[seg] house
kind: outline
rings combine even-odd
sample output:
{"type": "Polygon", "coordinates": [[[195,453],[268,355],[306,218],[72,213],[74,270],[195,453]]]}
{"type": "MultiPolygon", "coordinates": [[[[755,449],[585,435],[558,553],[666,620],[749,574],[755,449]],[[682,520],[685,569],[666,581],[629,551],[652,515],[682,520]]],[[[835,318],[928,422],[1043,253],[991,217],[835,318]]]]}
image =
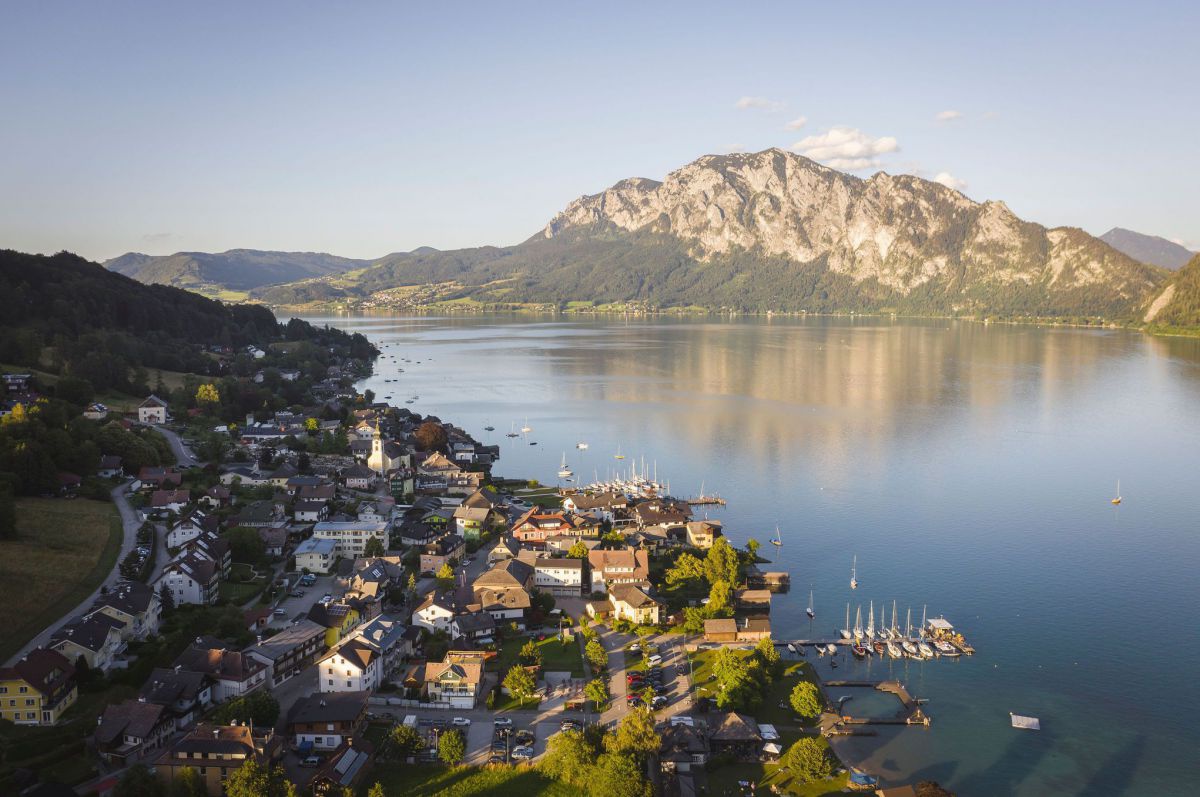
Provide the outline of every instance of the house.
{"type": "Polygon", "coordinates": [[[297,701],[288,716],[287,733],[298,750],[330,751],[337,749],[349,738],[361,732],[365,728],[368,705],[369,691],[360,690],[335,693],[314,693],[297,701]]]}
{"type": "Polygon", "coordinates": [[[590,590],[594,592],[604,592],[615,584],[647,582],[650,574],[648,553],[644,550],[627,547],[615,550],[594,549],[589,552],[588,560],[591,567],[591,583],[590,590]]]}
{"type": "Polygon", "coordinates": [[[105,455],[100,457],[97,474],[101,478],[116,478],[124,475],[122,464],[122,457],[114,455],[105,455]]]}
{"type": "Polygon", "coordinates": [[[132,639],[142,639],[158,633],[161,616],[161,599],[159,593],[149,586],[133,581],[124,581],[104,594],[100,595],[90,611],[102,613],[118,621],[121,625],[119,632],[123,641],[127,642],[132,639]]]}
{"type": "Polygon", "coordinates": [[[222,641],[212,636],[203,636],[195,639],[175,660],[174,665],[177,671],[185,671],[207,675],[213,682],[213,702],[222,703],[230,699],[243,696],[263,686],[267,682],[268,665],[240,651],[232,650],[222,641]]]}
{"type": "Polygon", "coordinates": [[[155,668],[139,692],[138,700],[162,706],[172,718],[176,730],[184,730],[192,725],[212,704],[213,681],[207,674],[181,670],[183,668],[155,668]]]}
{"type": "Polygon", "coordinates": [[[76,700],[78,695],[74,667],[71,660],[61,652],[45,648],[36,648],[9,667],[0,668],[0,719],[19,725],[51,726],[57,724],[62,715],[76,700]]]}
{"type": "Polygon", "coordinates": [[[728,643],[737,641],[737,624],[733,618],[711,618],[704,621],[704,638],[706,642],[728,643]]]}
{"type": "Polygon", "coordinates": [[[143,491],[151,491],[179,487],[182,482],[182,474],[170,467],[144,466],[139,470],[137,481],[141,483],[143,491]]]}
{"type": "Polygon", "coordinates": [[[298,495],[301,501],[310,502],[320,502],[325,503],[333,500],[336,493],[336,489],[335,485],[325,482],[315,484],[306,484],[299,486],[298,495]]]}
{"type": "Polygon", "coordinates": [[[635,584],[615,584],[608,590],[609,600],[613,607],[613,619],[623,620],[642,625],[658,625],[661,620],[661,604],[649,595],[639,586],[635,584]]]}
{"type": "Polygon", "coordinates": [[[182,511],[190,502],[190,492],[184,488],[177,490],[157,490],[152,493],[149,505],[152,509],[172,511],[177,513],[182,511]]]}
{"type": "Polygon", "coordinates": [[[185,604],[208,605],[215,604],[219,597],[220,569],[217,563],[189,551],[167,564],[155,585],[156,590],[161,590],[164,585],[170,594],[176,606],[185,604]]]}
{"type": "Polygon", "coordinates": [[[519,550],[519,546],[509,538],[502,536],[488,553],[487,562],[489,567],[498,562],[510,559],[515,558],[519,550]]]}
{"type": "Polygon", "coordinates": [[[93,735],[97,753],[110,764],[123,765],[131,763],[163,747],[175,729],[175,721],[162,705],[134,699],[106,706],[93,735]]]}
{"type": "Polygon", "coordinates": [[[165,424],[167,420],[167,414],[168,404],[160,398],[152,394],[145,399],[138,407],[137,411],[139,423],[146,424],[165,424]]]}
{"type": "Polygon", "coordinates": [[[497,625],[496,621],[490,613],[481,610],[457,615],[451,623],[451,635],[453,639],[463,638],[477,642],[491,641],[494,637],[497,625]]]}
{"type": "Polygon", "coordinates": [[[423,602],[414,610],[411,621],[413,625],[432,631],[449,631],[455,614],[455,608],[448,595],[440,594],[436,591],[426,596],[423,602]]]}
{"type": "Polygon", "coordinates": [[[772,593],[766,589],[739,589],[734,592],[734,607],[737,612],[761,616],[769,615],[771,607],[772,593]]]}
{"type": "Polygon", "coordinates": [[[216,517],[209,517],[201,510],[195,509],[173,522],[166,536],[166,545],[168,549],[179,549],[187,542],[199,536],[205,531],[216,531],[218,526],[216,517]]]}
{"type": "Polygon", "coordinates": [[[715,719],[715,724],[710,724],[709,741],[713,755],[726,754],[738,760],[749,761],[758,760],[762,739],[759,733],[757,724],[754,719],[738,712],[729,712],[715,719]]]}
{"type": "Polygon", "coordinates": [[[372,539],[377,539],[386,550],[389,545],[388,523],[381,521],[324,521],[315,524],[312,538],[333,540],[337,547],[337,554],[345,558],[351,559],[363,556],[368,542],[372,539]]]}
{"type": "Polygon", "coordinates": [[[326,627],[304,617],[269,638],[259,640],[243,652],[267,666],[269,683],[273,687],[281,684],[298,674],[307,666],[315,662],[325,648],[326,627]]]}
{"type": "MultiPolygon", "coordinates": [[[[556,535],[545,538],[545,551],[548,556],[564,555],[568,553],[578,544],[582,544],[586,550],[590,551],[600,546],[603,542],[598,538],[583,538],[567,535],[556,535]]],[[[590,584],[590,577],[587,582],[590,584]]]]}
{"type": "Polygon", "coordinates": [[[232,503],[232,496],[228,486],[215,485],[208,489],[198,501],[202,505],[210,511],[214,511],[232,503]]]}
{"type": "Polygon", "coordinates": [[[101,612],[93,612],[85,617],[79,618],[60,628],[52,634],[50,647],[74,663],[82,656],[89,669],[107,671],[124,648],[121,633],[124,623],[101,612]]]}
{"type": "Polygon", "coordinates": [[[686,539],[688,544],[694,547],[702,549],[709,549],[717,537],[722,535],[722,525],[720,521],[712,520],[701,520],[686,522],[686,539]]]}
{"type": "Polygon", "coordinates": [[[573,495],[565,497],[562,505],[565,510],[573,514],[586,515],[600,521],[614,523],[617,510],[626,510],[631,505],[628,497],[622,493],[611,492],[592,495],[573,495]]]}
{"type": "Polygon", "coordinates": [[[358,637],[351,637],[344,640],[335,648],[327,653],[317,662],[318,670],[318,688],[320,692],[368,692],[378,688],[381,682],[382,656],[374,647],[358,637]]]}
{"type": "Polygon", "coordinates": [[[295,506],[293,517],[297,523],[316,523],[327,520],[329,516],[329,503],[321,501],[298,501],[295,506]]]}
{"type": "Polygon", "coordinates": [[[374,748],[366,739],[350,738],[335,750],[321,766],[310,782],[311,792],[322,797],[326,795],[353,794],[364,788],[373,762],[374,748]]]}
{"type": "Polygon", "coordinates": [[[769,618],[763,617],[747,617],[739,620],[739,624],[736,641],[756,643],[762,640],[771,638],[771,627],[769,618]]]}
{"type": "Polygon", "coordinates": [[[390,588],[404,586],[404,566],[401,558],[397,556],[384,556],[355,559],[354,570],[347,583],[347,596],[381,599],[390,588]]]}
{"type": "Polygon", "coordinates": [[[690,773],[695,767],[698,771],[703,769],[708,760],[710,750],[708,740],[694,725],[672,723],[661,732],[661,742],[659,761],[663,772],[690,773]]]}
{"type": "Polygon", "coordinates": [[[307,572],[325,574],[331,572],[333,565],[337,558],[337,542],[331,539],[308,538],[298,545],[294,553],[297,569],[307,572]]]}
{"type": "Polygon", "coordinates": [[[354,628],[358,625],[361,619],[361,614],[357,608],[346,603],[316,603],[310,609],[308,615],[309,619],[326,629],[325,636],[325,648],[332,648],[354,628]]]}
{"type": "Polygon", "coordinates": [[[445,661],[438,663],[428,663],[425,669],[425,690],[431,702],[447,702],[452,708],[463,709],[470,709],[474,707],[476,697],[481,683],[483,666],[481,661],[445,661]]]}
{"type": "Polygon", "coordinates": [[[232,551],[228,540],[215,532],[206,530],[199,536],[185,543],[180,552],[180,556],[193,555],[199,558],[213,563],[221,577],[227,577],[232,564],[232,551]]]}
{"type": "Polygon", "coordinates": [[[377,420],[372,436],[370,452],[365,465],[377,474],[385,475],[394,470],[402,468],[411,467],[411,459],[401,445],[392,441],[384,441],[380,427],[377,420]]]}
{"type": "Polygon", "coordinates": [[[572,558],[538,558],[534,565],[534,584],[537,589],[555,596],[570,597],[580,597],[583,588],[584,560],[572,558]]]}
{"type": "Polygon", "coordinates": [[[511,531],[512,537],[523,544],[531,546],[542,547],[547,536],[561,535],[571,529],[572,525],[563,512],[547,512],[535,506],[521,516],[514,524],[511,531]]]}
{"type": "Polygon", "coordinates": [[[222,473],[220,477],[221,484],[227,487],[236,483],[245,486],[261,486],[268,483],[268,479],[260,474],[252,468],[243,466],[234,466],[222,473]]]}
{"type": "Polygon", "coordinates": [[[364,502],[358,506],[357,517],[358,520],[364,522],[372,522],[389,521],[391,514],[391,510],[390,505],[384,505],[373,502],[364,502]]]}
{"type": "Polygon", "coordinates": [[[412,629],[387,615],[381,615],[370,620],[357,627],[350,637],[370,646],[378,652],[381,662],[379,673],[380,684],[386,682],[400,665],[403,660],[413,654],[413,640],[415,635],[411,633],[412,629]]]}
{"type": "Polygon", "coordinates": [[[209,797],[218,797],[224,793],[224,785],[230,774],[251,759],[269,767],[280,753],[281,744],[273,729],[247,725],[222,725],[200,724],[172,745],[154,761],[154,771],[170,790],[171,785],[185,768],[197,771],[209,797]]]}
{"type": "Polygon", "coordinates": [[[465,554],[466,550],[464,538],[455,534],[450,534],[427,545],[422,551],[420,558],[420,572],[432,574],[437,572],[444,565],[454,560],[459,562],[465,554]]]}
{"type": "Polygon", "coordinates": [[[444,534],[444,530],[419,520],[407,520],[400,525],[400,544],[407,546],[425,546],[444,534]]]}
{"type": "Polygon", "coordinates": [[[264,553],[269,557],[282,557],[287,543],[288,535],[288,529],[284,526],[259,528],[258,527],[257,532],[264,545],[264,553]]]}
{"type": "Polygon", "coordinates": [[[237,514],[229,522],[230,527],[266,527],[279,525],[283,520],[283,513],[273,501],[267,500],[257,500],[242,507],[237,514]]]}
{"type": "Polygon", "coordinates": [[[686,502],[660,498],[641,502],[631,507],[639,528],[657,527],[669,532],[685,532],[687,522],[691,519],[691,508],[686,502]]]}

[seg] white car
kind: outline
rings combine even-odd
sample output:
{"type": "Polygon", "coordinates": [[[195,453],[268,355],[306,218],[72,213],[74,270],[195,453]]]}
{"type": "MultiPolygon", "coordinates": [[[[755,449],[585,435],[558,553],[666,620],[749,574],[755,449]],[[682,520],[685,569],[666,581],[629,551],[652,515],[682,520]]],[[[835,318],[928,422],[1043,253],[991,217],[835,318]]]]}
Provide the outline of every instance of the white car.
{"type": "Polygon", "coordinates": [[[331,594],[325,594],[320,601],[321,604],[329,604],[333,602],[333,598],[331,594]]]}
{"type": "Polygon", "coordinates": [[[646,663],[649,665],[653,665],[660,664],[663,660],[662,656],[658,654],[653,654],[646,659],[646,663]]]}
{"type": "Polygon", "coordinates": [[[513,749],[510,755],[513,760],[531,760],[534,756],[533,747],[523,746],[513,749]]]}
{"type": "Polygon", "coordinates": [[[454,717],[451,724],[457,726],[471,726],[471,719],[463,717],[454,717]]]}
{"type": "Polygon", "coordinates": [[[512,727],[513,723],[512,718],[503,717],[501,718],[496,718],[494,721],[494,727],[512,727]]]}

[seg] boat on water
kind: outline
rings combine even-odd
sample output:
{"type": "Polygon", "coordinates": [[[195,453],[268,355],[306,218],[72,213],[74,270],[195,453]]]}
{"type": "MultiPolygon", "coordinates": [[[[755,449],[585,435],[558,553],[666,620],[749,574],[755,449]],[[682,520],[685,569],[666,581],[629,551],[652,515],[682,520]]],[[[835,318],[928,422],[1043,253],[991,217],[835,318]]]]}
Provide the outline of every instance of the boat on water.
{"type": "Polygon", "coordinates": [[[510,438],[514,438],[519,437],[519,433],[516,432],[515,427],[515,422],[513,422],[510,428],[510,432],[506,433],[506,437],[510,438]]]}
{"type": "Polygon", "coordinates": [[[901,644],[902,650],[910,657],[919,658],[920,654],[916,646],[910,640],[904,640],[901,644]]]}
{"type": "Polygon", "coordinates": [[[793,654],[797,653],[797,647],[792,643],[787,643],[786,648],[793,654]]]}
{"type": "Polygon", "coordinates": [[[858,584],[856,576],[856,554],[853,560],[852,569],[852,573],[850,581],[850,589],[857,589],[858,584]]]}
{"type": "Polygon", "coordinates": [[[618,445],[617,451],[613,458],[620,460],[624,460],[626,456],[621,453],[620,445],[618,445]]]}
{"type": "Polygon", "coordinates": [[[495,431],[495,427],[490,425],[484,427],[484,430],[489,432],[494,431],[495,431]]]}
{"type": "Polygon", "coordinates": [[[942,640],[938,640],[933,643],[938,655],[948,657],[957,657],[961,655],[960,651],[947,641],[942,640]]]}
{"type": "Polygon", "coordinates": [[[864,659],[870,652],[866,646],[859,644],[855,644],[851,647],[851,651],[855,658],[864,659]]]}
{"type": "Polygon", "coordinates": [[[528,420],[526,417],[525,423],[520,431],[523,433],[528,433],[534,430],[528,425],[528,420]]]}
{"type": "Polygon", "coordinates": [[[393,399],[392,398],[392,396],[388,395],[383,397],[387,400],[393,399]]]}
{"type": "Polygon", "coordinates": [[[847,603],[845,625],[840,631],[841,638],[848,641],[852,635],[849,622],[849,603],[847,603]]]}
{"type": "Polygon", "coordinates": [[[563,452],[562,458],[558,472],[558,476],[565,479],[574,476],[573,471],[568,467],[565,456],[565,452],[563,452]]]}
{"type": "Polygon", "coordinates": [[[815,614],[813,604],[813,592],[810,587],[810,597],[806,611],[807,616],[811,619],[815,619],[815,614]]]}
{"type": "Polygon", "coordinates": [[[589,446],[587,442],[580,441],[576,445],[577,450],[587,450],[589,446]]]}
{"type": "Polygon", "coordinates": [[[867,624],[865,635],[869,641],[875,637],[875,622],[874,617],[873,600],[870,604],[868,626],[867,624]]]}
{"type": "Polygon", "coordinates": [[[535,441],[530,441],[529,444],[531,446],[535,446],[539,444],[535,441]]]}
{"type": "Polygon", "coordinates": [[[893,640],[889,640],[886,644],[886,648],[889,656],[893,658],[902,658],[904,655],[903,650],[897,642],[893,640]]]}
{"type": "Polygon", "coordinates": [[[831,655],[835,655],[837,652],[837,646],[831,643],[826,646],[827,652],[831,655]]]}
{"type": "Polygon", "coordinates": [[[872,648],[875,654],[881,656],[884,654],[886,648],[884,642],[877,640],[872,643],[872,648]]]}
{"type": "Polygon", "coordinates": [[[863,636],[863,631],[861,619],[861,605],[856,608],[855,624],[852,633],[854,639],[859,641],[863,636]]]}
{"type": "Polygon", "coordinates": [[[831,658],[830,664],[831,668],[836,669],[838,665],[837,662],[836,658],[831,658]]]}
{"type": "Polygon", "coordinates": [[[932,648],[924,641],[917,643],[917,647],[920,653],[921,657],[926,659],[933,658],[934,652],[932,648]]]}
{"type": "Polygon", "coordinates": [[[1114,505],[1119,505],[1122,501],[1120,487],[1120,483],[1118,479],[1117,483],[1117,487],[1115,497],[1110,501],[1114,505]]]}
{"type": "Polygon", "coordinates": [[[777,524],[775,531],[775,537],[770,540],[771,544],[778,546],[782,546],[782,542],[781,537],[779,526],[777,524]]]}

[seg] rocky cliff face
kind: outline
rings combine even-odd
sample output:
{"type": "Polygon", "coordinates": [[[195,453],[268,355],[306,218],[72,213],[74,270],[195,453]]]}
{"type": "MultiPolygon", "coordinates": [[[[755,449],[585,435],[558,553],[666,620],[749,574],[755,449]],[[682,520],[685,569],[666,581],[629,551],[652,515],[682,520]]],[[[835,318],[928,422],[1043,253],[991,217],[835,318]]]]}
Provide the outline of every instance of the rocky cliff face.
{"type": "Polygon", "coordinates": [[[759,153],[703,157],[669,174],[664,181],[627,179],[600,193],[575,200],[545,226],[545,239],[602,228],[670,235],[686,243],[689,253],[701,261],[741,251],[807,264],[820,263],[830,271],[860,283],[873,281],[903,296],[923,287],[949,286],[982,290],[1039,286],[1052,293],[1101,288],[1124,300],[1134,301],[1149,294],[1164,277],[1078,229],[1050,229],[1018,219],[1002,202],[977,203],[946,186],[911,176],[880,173],[865,180],[830,169],[801,156],[773,148],[759,153]]]}

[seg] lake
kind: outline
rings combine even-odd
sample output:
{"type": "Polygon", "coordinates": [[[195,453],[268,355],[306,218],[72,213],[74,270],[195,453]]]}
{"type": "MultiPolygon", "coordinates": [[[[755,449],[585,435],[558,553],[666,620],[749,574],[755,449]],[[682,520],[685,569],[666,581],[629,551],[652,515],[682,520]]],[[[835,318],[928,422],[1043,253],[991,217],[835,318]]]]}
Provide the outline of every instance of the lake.
{"type": "Polygon", "coordinates": [[[837,677],[900,677],[916,696],[929,699],[930,729],[900,728],[840,746],[890,783],[930,777],[965,794],[1191,794],[1200,775],[1200,690],[1196,687],[1200,545],[1200,340],[1155,338],[1132,332],[885,319],[621,320],[470,316],[445,318],[337,317],[309,319],[360,332],[388,347],[367,387],[396,404],[451,420],[502,449],[495,473],[554,482],[562,454],[583,481],[643,462],[679,496],[718,492],[729,504],[716,512],[732,542],[767,541],[779,526],[784,546],[763,546],[792,577],[793,592],[776,598],[772,622],[776,638],[831,637],[844,625],[846,606],[898,605],[900,618],[943,615],[965,634],[979,653],[960,660],[847,662],[837,677]],[[1041,718],[1040,733],[1011,729],[1009,711],[1041,718]],[[527,422],[529,439],[508,440],[503,434],[527,422]],[[804,617],[810,585],[815,595],[816,621],[804,617]],[[848,589],[854,555],[860,587],[848,589]],[[1119,481],[1124,503],[1111,505],[1119,481]]]}

